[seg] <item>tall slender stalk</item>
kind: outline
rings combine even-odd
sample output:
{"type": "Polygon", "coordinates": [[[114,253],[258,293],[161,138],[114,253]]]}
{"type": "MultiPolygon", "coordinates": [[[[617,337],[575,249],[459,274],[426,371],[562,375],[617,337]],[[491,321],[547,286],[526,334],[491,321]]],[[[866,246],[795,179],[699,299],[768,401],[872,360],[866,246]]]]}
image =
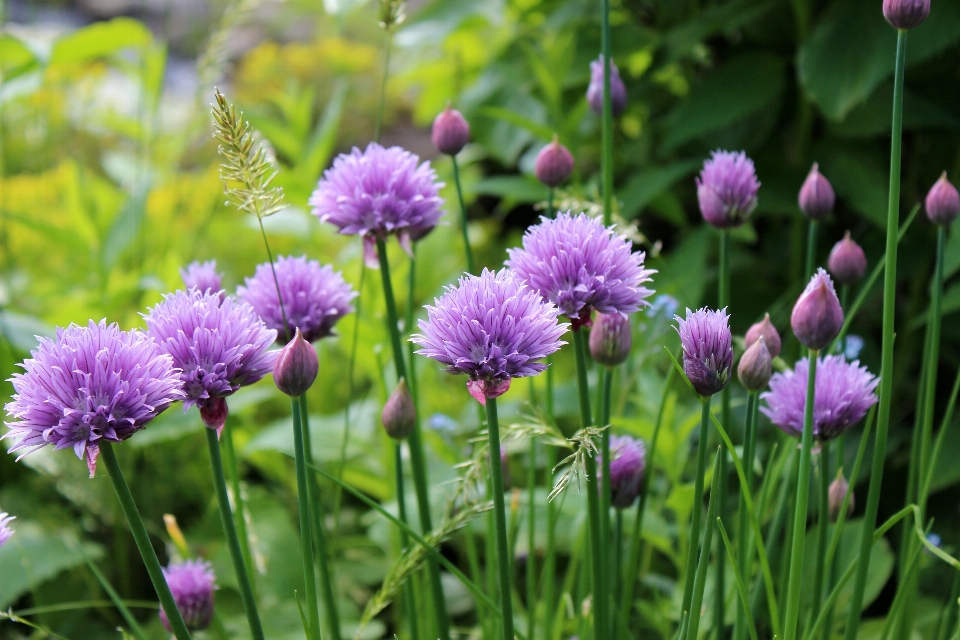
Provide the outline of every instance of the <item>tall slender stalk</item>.
{"type": "Polygon", "coordinates": [[[804,281],[808,281],[812,277],[816,263],[817,240],[819,223],[815,220],[811,219],[808,224],[808,229],[805,264],[804,281]]]}
{"type": "MultiPolygon", "coordinates": [[[[601,462],[600,503],[601,547],[607,549],[611,541],[610,535],[611,531],[610,514],[611,506],[611,472],[610,429],[606,428],[601,435],[601,462]]],[[[601,383],[601,392],[600,411],[598,425],[602,427],[609,427],[610,418],[613,370],[609,367],[603,367],[600,373],[601,383]]],[[[614,562],[614,556],[615,548],[610,548],[605,558],[607,565],[605,572],[611,593],[615,594],[615,578],[619,571],[619,565],[614,562]]],[[[612,606],[609,610],[611,629],[615,631],[615,619],[612,606]]]]}
{"type": "Polygon", "coordinates": [[[301,413],[301,406],[297,398],[291,397],[291,404],[294,438],[296,475],[297,479],[301,551],[304,577],[308,627],[307,635],[310,640],[320,640],[320,621],[315,568],[311,511],[311,491],[306,469],[304,432],[301,413]]]}
{"type": "Polygon", "coordinates": [[[821,443],[820,456],[820,480],[817,548],[811,617],[812,620],[818,617],[823,599],[823,590],[825,571],[825,557],[827,546],[828,531],[830,518],[829,513],[830,457],[830,441],[826,440],[821,443]]]}
{"type": "Polygon", "coordinates": [[[254,595],[256,597],[256,584],[255,567],[249,543],[249,536],[246,528],[245,507],[241,489],[238,464],[233,441],[231,424],[228,422],[224,427],[221,440],[223,445],[223,451],[227,470],[229,470],[229,479],[235,503],[233,514],[234,522],[238,533],[243,560],[254,595]]]}
{"type": "MultiPolygon", "coordinates": [[[[404,486],[402,459],[402,450],[400,442],[394,442],[394,462],[399,520],[404,524],[408,524],[404,486]]],[[[415,592],[412,581],[408,581],[404,584],[403,593],[403,599],[404,613],[407,619],[412,640],[420,640],[420,635],[416,605],[415,592]]],[[[409,542],[406,531],[400,530],[401,552],[408,548],[409,542]]]]}
{"type": "Polygon", "coordinates": [[[897,267],[897,235],[899,215],[903,90],[907,32],[903,30],[898,30],[893,106],[891,158],[884,282],[883,313],[880,388],[876,435],[871,476],[861,538],[861,547],[849,610],[845,640],[855,640],[862,607],[872,540],[872,532],[876,524],[886,451],[886,445],[892,397],[893,360],[897,267]]]}
{"type": "Polygon", "coordinates": [[[688,619],[688,625],[684,636],[685,640],[696,640],[698,634],[701,617],[699,613],[701,606],[705,587],[707,571],[709,565],[711,544],[714,530],[718,519],[716,514],[723,489],[717,483],[720,479],[719,471],[720,461],[723,455],[722,447],[718,447],[717,458],[715,462],[713,478],[713,484],[708,505],[707,520],[705,524],[702,549],[696,573],[694,592],[690,609],[691,613],[688,619]]]}
{"type": "MultiPolygon", "coordinates": [[[[333,586],[335,580],[333,574],[332,564],[329,554],[325,528],[323,523],[322,504],[316,473],[310,472],[308,476],[310,493],[310,507],[313,531],[317,546],[317,552],[319,559],[321,595],[323,599],[331,640],[341,640],[341,635],[338,609],[336,603],[336,593],[333,586]]],[[[299,401],[303,431],[305,461],[309,469],[315,466],[312,453],[311,434],[306,396],[301,394],[299,401]]]]}
{"type": "Polygon", "coordinates": [[[380,97],[375,125],[374,141],[379,143],[381,139],[382,129],[386,102],[387,86],[389,73],[392,45],[392,30],[388,27],[386,30],[385,41],[384,64],[383,72],[380,90],[380,97]]]}
{"type": "Polygon", "coordinates": [[[709,555],[709,550],[699,545],[701,529],[704,489],[704,479],[706,466],[708,446],[707,442],[710,417],[710,405],[712,396],[701,397],[701,421],[699,433],[698,453],[690,531],[684,578],[684,588],[680,615],[689,614],[693,593],[698,551],[709,555]]]}
{"type": "MultiPolygon", "coordinates": [[[[745,476],[749,487],[753,492],[753,471],[755,455],[758,399],[758,393],[750,390],[747,395],[747,401],[743,459],[745,476]]],[[[738,537],[737,546],[739,571],[742,576],[748,576],[753,554],[747,513],[744,496],[741,491],[738,513],[738,537]]],[[[737,615],[734,633],[734,640],[742,640],[746,638],[747,632],[747,617],[751,614],[745,609],[748,605],[744,602],[737,609],[737,615]]]]}
{"type": "MultiPolygon", "coordinates": [[[[547,526],[546,530],[545,553],[543,572],[544,631],[543,635],[545,640],[553,640],[554,616],[556,557],[556,540],[555,531],[557,518],[556,507],[552,501],[547,500],[546,507],[547,526]]],[[[546,387],[544,401],[547,423],[555,426],[554,417],[553,370],[552,357],[548,357],[548,366],[545,376],[546,387]]],[[[556,462],[555,448],[548,446],[546,450],[545,483],[548,495],[553,488],[554,468],[556,462]]],[[[552,188],[550,200],[552,205],[552,188]]]]}
{"type": "Polygon", "coordinates": [[[464,244],[465,257],[468,273],[475,273],[475,265],[469,239],[469,234],[467,212],[464,201],[460,177],[459,168],[456,156],[451,156],[453,167],[454,179],[461,211],[461,231],[464,244]]]}
{"type": "Polygon", "coordinates": [[[142,558],[146,569],[163,609],[167,616],[174,635],[177,640],[190,640],[191,637],[163,575],[161,567],[135,503],[110,442],[105,440],[100,440],[100,455],[106,466],[123,512],[142,558]]]}
{"type": "MultiPolygon", "coordinates": [[[[377,248],[387,316],[388,332],[390,336],[397,379],[406,378],[406,370],[399,330],[397,309],[392,284],[386,246],[384,239],[377,238],[377,248]]],[[[421,528],[425,533],[432,530],[425,454],[421,437],[419,420],[417,420],[408,442],[421,528]]],[[[440,640],[447,640],[449,636],[449,623],[437,561],[431,557],[427,563],[427,568],[440,640]]]]}
{"type": "Polygon", "coordinates": [[[547,210],[547,218],[553,219],[555,214],[554,197],[555,193],[555,189],[551,186],[548,191],[547,210]]]}
{"type": "Polygon", "coordinates": [[[609,226],[612,222],[613,186],[613,122],[611,92],[611,73],[612,69],[610,24],[609,20],[610,6],[609,0],[602,0],[602,54],[604,66],[603,85],[602,142],[603,218],[604,226],[609,226]]]}
{"type": "MultiPolygon", "coordinates": [[[[590,534],[592,584],[593,592],[594,638],[610,638],[608,631],[609,623],[606,569],[608,564],[607,559],[606,546],[603,541],[600,508],[600,491],[597,476],[596,461],[593,455],[587,455],[584,460],[586,477],[588,508],[588,519],[590,534]]],[[[587,375],[586,339],[582,330],[573,331],[582,428],[589,427],[592,423],[587,375]]]]}
{"type": "Polygon", "coordinates": [[[496,398],[488,398],[485,405],[487,421],[491,471],[492,488],[496,529],[496,543],[502,628],[504,640],[513,640],[514,636],[513,623],[510,560],[507,535],[504,496],[502,463],[500,455],[500,440],[496,398]]]}
{"type": "Polygon", "coordinates": [[[536,440],[531,437],[528,461],[528,473],[527,478],[528,488],[528,548],[526,568],[527,614],[528,619],[527,626],[527,638],[533,640],[536,623],[537,596],[536,591],[536,515],[535,511],[536,503],[536,440]]]}
{"type": "MultiPolygon", "coordinates": [[[[722,539],[717,539],[715,600],[714,605],[714,626],[718,639],[722,638],[725,614],[725,569],[726,555],[723,548],[722,539]]],[[[728,308],[730,304],[731,275],[730,270],[730,231],[724,228],[720,233],[719,260],[718,299],[720,308],[728,308]]],[[[717,511],[721,518],[726,514],[726,490],[727,466],[726,453],[721,442],[720,462],[718,466],[719,477],[714,480],[714,486],[718,488],[717,511]]],[[[730,403],[730,386],[726,385],[721,392],[721,419],[725,430],[731,430],[730,403]]]]}

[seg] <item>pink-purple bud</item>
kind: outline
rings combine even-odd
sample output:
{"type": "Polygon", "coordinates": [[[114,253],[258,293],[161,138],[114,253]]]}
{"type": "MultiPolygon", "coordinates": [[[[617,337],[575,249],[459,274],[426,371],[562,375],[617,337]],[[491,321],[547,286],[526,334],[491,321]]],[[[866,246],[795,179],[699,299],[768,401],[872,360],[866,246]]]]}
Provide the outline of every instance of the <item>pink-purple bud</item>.
{"type": "Polygon", "coordinates": [[[317,377],[319,370],[319,360],[315,349],[311,343],[307,342],[297,328],[294,338],[281,350],[274,363],[274,381],[279,390],[291,397],[297,397],[304,394],[312,385],[317,377]]]}
{"type": "Polygon", "coordinates": [[[406,438],[414,431],[416,420],[416,409],[405,379],[401,378],[399,383],[385,404],[381,414],[381,420],[386,432],[391,438],[399,440],[406,438]]]}
{"type": "MultiPolygon", "coordinates": [[[[591,72],[591,78],[587,92],[587,100],[592,111],[598,116],[602,116],[603,112],[604,84],[604,66],[602,56],[597,60],[590,62],[591,72]]],[[[617,117],[626,109],[627,99],[626,88],[615,63],[611,59],[610,68],[610,91],[611,109],[613,117],[617,117]]]]}
{"type": "Polygon", "coordinates": [[[867,267],[867,260],[863,249],[852,238],[848,230],[843,239],[835,244],[829,256],[827,266],[831,275],[842,285],[856,285],[863,277],[867,267]]]}
{"type": "Polygon", "coordinates": [[[955,220],[960,212],[960,196],[956,187],[948,181],[945,171],[927,194],[925,202],[926,213],[929,219],[936,224],[942,226],[948,226],[955,220]]]}
{"type": "Polygon", "coordinates": [[[589,347],[592,358],[600,364],[612,367],[618,366],[627,360],[632,346],[632,336],[629,318],[620,314],[598,314],[593,322],[589,338],[589,347]]]}
{"type": "Polygon", "coordinates": [[[752,325],[745,334],[745,343],[748,348],[760,339],[761,337],[765,340],[767,348],[772,358],[776,358],[780,353],[782,345],[781,337],[770,319],[769,313],[765,313],[764,319],[761,321],[752,325]]]}
{"type": "Polygon", "coordinates": [[[890,24],[897,29],[911,29],[920,25],[929,16],[931,0],[884,0],[882,5],[883,15],[890,24]]]}
{"type": "Polygon", "coordinates": [[[553,188],[558,186],[568,179],[574,169],[574,160],[568,149],[560,143],[555,133],[553,141],[541,149],[535,160],[534,172],[537,179],[546,186],[553,188]]]}
{"type": "MultiPolygon", "coordinates": [[[[216,589],[216,577],[209,562],[197,560],[189,560],[183,563],[172,564],[162,569],[164,577],[187,629],[191,631],[202,631],[210,625],[214,611],[214,593],[216,589]]],[[[161,608],[159,612],[160,621],[167,631],[172,632],[166,612],[161,608]]]]}
{"type": "Polygon", "coordinates": [[[814,163],[799,192],[798,201],[801,210],[810,220],[821,221],[833,211],[835,203],[835,193],[829,181],[819,172],[818,164],[814,163]]]}
{"type": "Polygon", "coordinates": [[[742,385],[749,391],[759,391],[765,388],[768,384],[772,375],[772,356],[762,335],[745,351],[738,366],[738,377],[742,385]]]}
{"type": "Polygon", "coordinates": [[[439,114],[434,121],[432,131],[432,141],[437,150],[444,154],[453,156],[459,153],[469,141],[470,131],[469,125],[460,112],[451,108],[449,103],[443,112],[439,114]]]}
{"type": "Polygon", "coordinates": [[[847,513],[847,517],[855,510],[855,496],[849,487],[849,483],[843,475],[841,471],[830,485],[828,489],[828,500],[829,516],[831,521],[835,521],[838,519],[842,505],[848,491],[850,491],[850,495],[847,513]]]}
{"type": "Polygon", "coordinates": [[[826,271],[820,267],[794,305],[791,317],[791,327],[800,342],[809,349],[818,351],[824,349],[838,335],[843,323],[844,315],[832,282],[826,271]]]}
{"type": "Polygon", "coordinates": [[[226,398],[220,396],[211,398],[203,403],[198,403],[199,412],[203,423],[207,428],[215,430],[219,438],[226,423],[229,411],[226,398]]]}

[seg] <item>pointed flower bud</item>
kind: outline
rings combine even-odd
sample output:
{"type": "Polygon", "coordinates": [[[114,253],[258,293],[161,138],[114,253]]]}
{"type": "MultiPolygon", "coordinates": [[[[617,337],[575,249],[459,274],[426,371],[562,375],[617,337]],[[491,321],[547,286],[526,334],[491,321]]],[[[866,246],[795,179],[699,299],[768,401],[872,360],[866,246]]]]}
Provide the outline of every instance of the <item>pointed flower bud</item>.
{"type": "Polygon", "coordinates": [[[852,238],[848,230],[843,239],[835,244],[829,256],[827,266],[832,276],[842,285],[856,285],[863,277],[867,267],[867,260],[863,249],[852,238]]]}
{"type": "Polygon", "coordinates": [[[676,328],[680,337],[683,354],[683,365],[684,371],[697,393],[704,397],[719,393],[729,382],[733,361],[733,352],[731,342],[731,335],[728,323],[729,316],[725,310],[713,310],[703,308],[694,312],[686,309],[686,318],[675,316],[678,324],[676,328]]]}
{"type": "Polygon", "coordinates": [[[824,269],[819,268],[795,304],[791,316],[791,325],[794,333],[803,345],[812,350],[823,350],[838,335],[843,323],[844,315],[831,279],[824,269]]]}
{"type": "Polygon", "coordinates": [[[740,227],[748,218],[759,202],[757,196],[760,184],[757,178],[753,161],[742,152],[731,152],[718,150],[711,153],[711,158],[705,161],[702,171],[696,180],[698,203],[703,217],[708,224],[720,229],[740,227]]]}
{"type": "Polygon", "coordinates": [[[749,391],[759,391],[765,388],[769,382],[772,375],[772,357],[764,339],[761,335],[744,353],[738,366],[738,377],[742,385],[749,391]]]}
{"type": "Polygon", "coordinates": [[[960,196],[956,187],[948,181],[945,171],[927,194],[925,202],[926,213],[929,219],[936,224],[942,226],[947,226],[955,220],[960,212],[960,196]]]}
{"type": "Polygon", "coordinates": [[[460,152],[469,140],[470,132],[469,125],[460,112],[451,108],[449,104],[434,120],[432,131],[432,141],[437,150],[444,154],[454,156],[460,152]]]}
{"type": "MultiPolygon", "coordinates": [[[[646,464],[646,454],[645,447],[643,442],[628,436],[611,436],[609,449],[611,454],[610,469],[611,504],[614,508],[622,510],[630,507],[634,502],[639,494],[646,464]]],[[[602,453],[597,459],[598,467],[602,470],[602,453]]]]}
{"type": "Polygon", "coordinates": [[[932,0],[884,0],[882,5],[883,15],[890,24],[897,29],[911,29],[920,25],[928,17],[932,0]]]}
{"type": "Polygon", "coordinates": [[[594,320],[589,339],[589,347],[592,358],[598,363],[612,367],[618,366],[627,360],[632,346],[632,338],[629,318],[624,315],[618,314],[598,314],[594,320]]]}
{"type": "MultiPolygon", "coordinates": [[[[587,100],[592,111],[598,116],[602,116],[603,112],[604,84],[604,70],[602,54],[598,59],[590,63],[591,77],[587,92],[587,100]]],[[[613,117],[617,117],[625,110],[627,103],[627,95],[625,86],[616,65],[611,58],[610,67],[610,90],[611,108],[613,117]]]]}
{"type": "Polygon", "coordinates": [[[313,345],[304,339],[298,328],[293,339],[283,348],[275,361],[273,370],[275,383],[279,390],[292,397],[300,396],[311,387],[319,372],[319,359],[313,345]]]}
{"type": "Polygon", "coordinates": [[[553,141],[541,149],[535,160],[534,172],[537,179],[546,186],[553,188],[558,186],[568,179],[574,168],[574,160],[568,149],[559,142],[558,137],[555,133],[553,141]]]}
{"type": "Polygon", "coordinates": [[[818,164],[814,163],[799,192],[798,201],[801,210],[810,220],[820,221],[833,211],[835,203],[835,193],[830,183],[819,171],[818,164]]]}
{"type": "Polygon", "coordinates": [[[756,342],[762,337],[766,341],[766,346],[772,358],[776,358],[780,354],[782,343],[780,335],[770,319],[769,313],[765,313],[764,319],[760,322],[756,323],[749,328],[745,335],[745,343],[748,348],[756,342]]]}
{"type": "MultiPolygon", "coordinates": [[[[208,627],[212,620],[214,609],[214,592],[217,588],[215,575],[209,562],[197,560],[190,560],[179,564],[172,564],[161,570],[184,622],[190,631],[199,631],[208,627]]],[[[165,611],[161,607],[159,614],[161,622],[167,631],[172,631],[165,611]]]]}
{"type": "Polygon", "coordinates": [[[388,435],[392,438],[399,440],[406,438],[413,432],[416,422],[416,409],[405,379],[401,378],[399,383],[385,404],[381,414],[382,423],[388,435]]]}
{"type": "MultiPolygon", "coordinates": [[[[828,503],[830,520],[835,522],[839,517],[841,506],[849,490],[849,484],[841,470],[834,481],[830,485],[828,489],[828,503]]],[[[851,490],[847,513],[847,517],[855,510],[855,496],[851,490]]]]}

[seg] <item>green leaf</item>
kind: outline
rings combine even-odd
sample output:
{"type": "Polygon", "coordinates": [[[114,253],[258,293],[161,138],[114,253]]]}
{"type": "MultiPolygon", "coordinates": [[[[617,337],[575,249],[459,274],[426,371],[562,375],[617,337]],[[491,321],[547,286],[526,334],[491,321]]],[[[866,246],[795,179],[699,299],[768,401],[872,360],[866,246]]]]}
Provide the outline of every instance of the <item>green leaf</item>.
{"type": "Polygon", "coordinates": [[[51,54],[50,65],[82,63],[111,56],[126,48],[147,46],[152,40],[152,34],[144,24],[131,18],[119,17],[108,21],[95,23],[72,32],[56,41],[51,54]]]}
{"type": "MultiPolygon", "coordinates": [[[[844,121],[831,126],[831,131],[838,136],[849,137],[869,137],[889,135],[891,124],[891,112],[893,84],[888,81],[875,91],[866,102],[854,109],[844,121]]],[[[956,130],[960,129],[960,119],[933,102],[905,88],[904,95],[904,129],[945,129],[956,130]]]]}
{"type": "MultiPolygon", "coordinates": [[[[896,32],[884,19],[876,0],[836,0],[801,46],[798,56],[798,69],[801,83],[809,98],[814,101],[828,118],[840,122],[869,97],[880,83],[892,74],[895,60],[896,32]]],[[[925,23],[910,32],[907,47],[907,63],[912,64],[933,56],[960,39],[960,31],[956,27],[960,17],[960,2],[939,2],[932,5],[931,14],[925,23]]]]}
{"type": "Polygon", "coordinates": [[[469,190],[473,193],[498,196],[515,202],[524,203],[536,202],[546,199],[546,189],[543,185],[532,178],[524,176],[495,176],[477,181],[469,190]]]}
{"type": "Polygon", "coordinates": [[[36,67],[38,63],[37,59],[27,46],[21,41],[12,35],[8,34],[0,34],[0,74],[5,82],[16,76],[26,72],[36,67]]]}
{"type": "Polygon", "coordinates": [[[785,61],[780,57],[763,53],[751,53],[734,58],[706,77],[669,116],[663,151],[669,151],[694,138],[730,125],[764,108],[783,93],[785,86],[785,61]]]}
{"type": "Polygon", "coordinates": [[[888,174],[884,167],[878,165],[874,156],[847,151],[840,151],[821,162],[823,172],[829,176],[836,192],[866,218],[881,228],[886,226],[888,174]]]}
{"type": "MultiPolygon", "coordinates": [[[[5,609],[24,593],[55,577],[63,571],[85,564],[84,556],[76,549],[77,540],[71,532],[50,532],[34,522],[15,520],[15,534],[0,550],[0,593],[0,609],[5,609]]],[[[83,551],[90,559],[97,559],[105,555],[102,546],[91,543],[83,543],[83,551]]]]}
{"type": "Polygon", "coordinates": [[[5,339],[17,350],[23,352],[28,352],[37,348],[38,344],[37,336],[48,337],[53,337],[55,333],[54,328],[35,317],[6,310],[0,310],[0,331],[5,339]]]}
{"type": "MultiPolygon", "coordinates": [[[[630,219],[640,213],[643,208],[663,192],[673,186],[677,181],[690,173],[700,164],[696,161],[682,161],[663,166],[646,168],[636,173],[620,191],[618,195],[622,202],[622,214],[626,219],[630,219]]],[[[678,224],[683,224],[683,220],[679,220],[678,224]]]]}
{"type": "Polygon", "coordinates": [[[501,107],[487,106],[477,110],[478,115],[486,116],[492,119],[505,122],[511,124],[527,131],[535,136],[544,140],[550,140],[553,135],[553,131],[547,126],[509,109],[501,107]]]}

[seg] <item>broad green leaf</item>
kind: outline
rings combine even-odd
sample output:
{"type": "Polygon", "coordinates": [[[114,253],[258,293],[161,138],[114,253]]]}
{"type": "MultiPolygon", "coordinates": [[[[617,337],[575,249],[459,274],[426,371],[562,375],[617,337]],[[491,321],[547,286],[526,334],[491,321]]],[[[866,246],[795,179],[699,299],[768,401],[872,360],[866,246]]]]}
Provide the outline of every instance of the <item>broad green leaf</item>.
{"type": "MultiPolygon", "coordinates": [[[[56,532],[30,521],[17,519],[13,525],[16,534],[0,549],[0,602],[0,609],[6,609],[22,594],[57,576],[60,572],[86,564],[83,556],[76,548],[78,541],[73,533],[65,531],[56,532]]],[[[104,555],[103,547],[92,543],[83,543],[83,550],[90,559],[98,559],[104,555]]]]}
{"type": "Polygon", "coordinates": [[[881,228],[885,228],[887,209],[888,170],[876,163],[874,157],[852,151],[840,151],[821,162],[821,169],[829,178],[838,195],[849,203],[867,219],[881,228]]]}
{"type": "MultiPolygon", "coordinates": [[[[865,103],[855,108],[844,121],[834,124],[829,128],[834,134],[844,137],[866,138],[881,135],[889,135],[891,126],[893,84],[889,82],[880,86],[865,103]]],[[[933,102],[905,88],[904,95],[904,116],[903,125],[905,130],[918,129],[941,129],[956,130],[960,129],[960,119],[933,102]]]]}
{"type": "Polygon", "coordinates": [[[764,108],[781,95],[785,86],[785,60],[771,54],[751,53],[734,58],[706,77],[670,115],[663,145],[665,152],[673,149],[694,138],[732,124],[764,108]]]}
{"type": "Polygon", "coordinates": [[[131,18],[119,17],[108,21],[95,23],[72,32],[55,42],[50,60],[51,66],[86,62],[110,56],[128,47],[144,47],[152,41],[152,34],[144,24],[131,18]]]}
{"type": "Polygon", "coordinates": [[[12,35],[8,34],[0,34],[0,77],[5,81],[32,69],[37,65],[38,61],[34,55],[24,43],[12,35]]]}
{"type": "MultiPolygon", "coordinates": [[[[617,194],[622,202],[622,214],[626,219],[630,219],[640,213],[644,207],[665,190],[670,188],[681,178],[693,171],[700,163],[695,161],[682,161],[663,166],[646,168],[635,174],[617,194]]],[[[683,223],[682,219],[679,224],[683,223]]]]}
{"type": "Polygon", "coordinates": [[[28,352],[37,348],[38,344],[37,336],[46,337],[53,337],[55,333],[54,328],[38,318],[4,309],[0,311],[0,331],[5,339],[17,350],[23,352],[28,352]]]}
{"type": "Polygon", "coordinates": [[[553,132],[549,127],[521,114],[506,108],[489,106],[481,108],[476,112],[480,115],[511,124],[527,131],[537,137],[546,140],[552,139],[553,132]]]}
{"type": "Polygon", "coordinates": [[[519,203],[537,202],[546,199],[546,188],[533,178],[524,176],[495,176],[480,180],[473,185],[471,189],[472,193],[498,196],[519,203]]]}

